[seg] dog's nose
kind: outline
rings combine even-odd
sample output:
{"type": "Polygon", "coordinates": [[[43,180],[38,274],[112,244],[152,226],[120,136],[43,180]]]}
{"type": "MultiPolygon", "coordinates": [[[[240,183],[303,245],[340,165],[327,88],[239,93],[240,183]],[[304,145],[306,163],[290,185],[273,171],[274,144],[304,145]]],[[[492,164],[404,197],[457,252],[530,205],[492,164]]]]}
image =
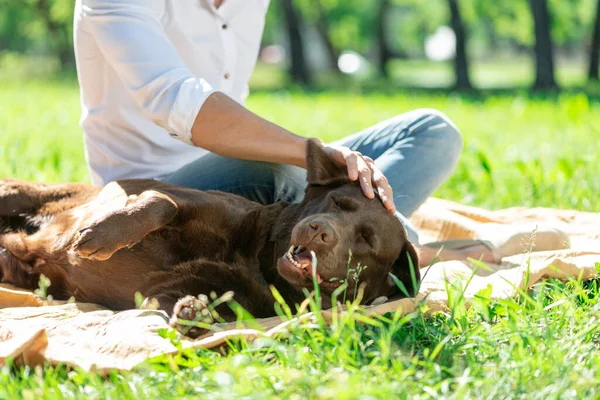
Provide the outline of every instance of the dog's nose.
{"type": "Polygon", "coordinates": [[[329,244],[335,241],[335,234],[333,229],[331,225],[322,219],[313,219],[309,224],[311,232],[311,243],[318,243],[329,244]]]}

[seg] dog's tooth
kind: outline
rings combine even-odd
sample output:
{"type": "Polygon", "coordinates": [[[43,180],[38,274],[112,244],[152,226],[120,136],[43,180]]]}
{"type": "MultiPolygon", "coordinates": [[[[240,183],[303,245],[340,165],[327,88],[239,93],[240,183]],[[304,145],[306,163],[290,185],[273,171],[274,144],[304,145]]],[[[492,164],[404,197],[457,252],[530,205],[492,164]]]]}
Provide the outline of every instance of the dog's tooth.
{"type": "Polygon", "coordinates": [[[316,275],[317,279],[317,281],[320,285],[323,281],[323,280],[321,276],[317,273],[316,275]]]}
{"type": "Polygon", "coordinates": [[[294,255],[295,253],[296,255],[301,253],[305,251],[306,249],[305,247],[300,245],[301,246],[297,246],[294,251],[294,255]]]}

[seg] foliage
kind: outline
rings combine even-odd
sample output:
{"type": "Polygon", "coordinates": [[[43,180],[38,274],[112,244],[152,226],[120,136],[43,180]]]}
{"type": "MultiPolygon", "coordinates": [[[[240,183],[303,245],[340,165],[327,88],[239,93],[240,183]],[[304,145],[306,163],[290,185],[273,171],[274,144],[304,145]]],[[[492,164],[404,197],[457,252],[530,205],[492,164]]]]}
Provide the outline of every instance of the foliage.
{"type": "Polygon", "coordinates": [[[64,68],[73,63],[73,43],[72,39],[73,3],[69,0],[0,0],[0,51],[5,50],[33,53],[38,55],[51,54],[56,56],[64,68]]]}
{"type": "MultiPolygon", "coordinates": [[[[0,51],[12,51],[37,55],[56,55],[63,67],[72,65],[72,36],[73,2],[69,0],[0,0],[0,51]]],[[[482,58],[498,52],[517,51],[530,47],[534,40],[532,22],[527,0],[512,0],[508,2],[497,2],[482,0],[461,0],[459,4],[469,33],[470,53],[476,57],[482,58]]],[[[364,0],[295,0],[294,4],[301,11],[306,27],[314,26],[317,22],[321,5],[328,24],[330,39],[337,50],[353,50],[373,58],[377,49],[376,18],[380,1],[364,0]]],[[[393,7],[386,19],[388,39],[396,53],[414,58],[424,58],[423,45],[425,38],[441,26],[450,24],[446,0],[392,0],[393,7]]],[[[550,0],[553,39],[556,45],[579,55],[589,43],[596,0],[550,0]]],[[[272,1],[267,16],[263,44],[285,43],[285,33],[282,25],[279,1],[272,1]]]]}
{"type": "MultiPolygon", "coordinates": [[[[373,47],[373,36],[375,33],[374,24],[378,1],[368,0],[355,0],[351,1],[337,0],[319,0],[324,7],[330,27],[330,32],[331,40],[337,48],[352,50],[368,55],[373,47]]],[[[295,4],[299,7],[308,23],[315,24],[318,17],[316,4],[318,0],[296,0],[295,4]]]]}

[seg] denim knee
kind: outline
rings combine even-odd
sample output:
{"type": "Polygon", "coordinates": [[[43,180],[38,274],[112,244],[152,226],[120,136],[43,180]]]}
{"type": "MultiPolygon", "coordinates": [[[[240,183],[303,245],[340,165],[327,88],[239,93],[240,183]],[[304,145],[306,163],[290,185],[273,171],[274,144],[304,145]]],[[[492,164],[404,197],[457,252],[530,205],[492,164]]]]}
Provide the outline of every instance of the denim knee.
{"type": "Polygon", "coordinates": [[[416,114],[414,120],[423,120],[429,123],[417,126],[413,134],[416,138],[421,133],[420,130],[430,130],[435,132],[436,140],[436,145],[439,146],[440,154],[445,154],[450,165],[456,164],[462,152],[463,146],[463,139],[461,134],[457,127],[446,114],[438,110],[430,108],[424,108],[413,111],[416,114]]]}

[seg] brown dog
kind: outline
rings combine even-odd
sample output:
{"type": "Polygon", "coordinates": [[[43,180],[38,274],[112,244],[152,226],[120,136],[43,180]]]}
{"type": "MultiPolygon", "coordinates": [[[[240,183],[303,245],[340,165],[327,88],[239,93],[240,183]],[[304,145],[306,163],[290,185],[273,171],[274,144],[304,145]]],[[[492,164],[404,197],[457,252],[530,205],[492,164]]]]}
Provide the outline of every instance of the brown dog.
{"type": "MultiPolygon", "coordinates": [[[[0,181],[0,255],[0,279],[24,288],[36,288],[41,273],[51,280],[48,294],[64,299],[74,296],[78,301],[98,303],[114,309],[133,308],[136,291],[157,300],[161,309],[172,315],[175,327],[178,318],[190,320],[207,316],[205,303],[192,296],[234,292],[234,300],[255,317],[273,316],[275,300],[269,286],[273,285],[291,307],[305,299],[304,289],[313,290],[315,279],[319,284],[324,308],[331,305],[332,292],[347,280],[346,298],[352,299],[359,282],[364,288],[363,304],[381,296],[396,297],[403,294],[389,274],[397,277],[411,295],[415,294],[414,285],[420,278],[416,253],[400,221],[385,209],[379,200],[367,200],[357,182],[350,181],[345,170],[333,163],[316,142],[308,141],[308,185],[303,203],[297,204],[280,203],[264,206],[231,194],[194,190],[150,180],[131,180],[112,182],[102,189],[82,184],[45,185],[12,180],[0,181]],[[318,261],[316,276],[312,274],[310,250],[315,253],[318,261]]],[[[216,309],[225,320],[235,320],[236,314],[224,303],[216,309]]],[[[187,335],[196,337],[202,330],[192,329],[187,335]]]]}

